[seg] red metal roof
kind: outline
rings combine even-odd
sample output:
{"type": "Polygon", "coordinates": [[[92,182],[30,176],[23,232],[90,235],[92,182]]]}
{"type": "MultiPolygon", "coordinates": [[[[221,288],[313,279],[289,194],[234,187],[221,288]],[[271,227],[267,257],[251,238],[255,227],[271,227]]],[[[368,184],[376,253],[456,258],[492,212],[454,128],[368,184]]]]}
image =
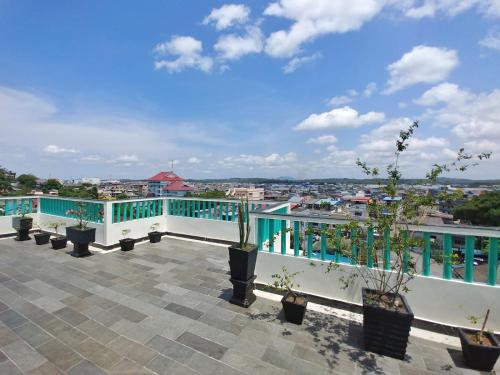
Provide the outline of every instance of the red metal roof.
{"type": "Polygon", "coordinates": [[[372,199],[369,197],[354,197],[350,200],[353,202],[367,203],[372,199]]]}
{"type": "Polygon", "coordinates": [[[167,182],[182,181],[183,179],[175,174],[174,172],[170,171],[163,171],[165,172],[160,172],[153,176],[148,179],[147,181],[163,182],[167,182]]]}
{"type": "Polygon", "coordinates": [[[168,191],[192,191],[193,189],[194,188],[186,184],[181,181],[174,181],[164,188],[163,190],[168,191]]]}

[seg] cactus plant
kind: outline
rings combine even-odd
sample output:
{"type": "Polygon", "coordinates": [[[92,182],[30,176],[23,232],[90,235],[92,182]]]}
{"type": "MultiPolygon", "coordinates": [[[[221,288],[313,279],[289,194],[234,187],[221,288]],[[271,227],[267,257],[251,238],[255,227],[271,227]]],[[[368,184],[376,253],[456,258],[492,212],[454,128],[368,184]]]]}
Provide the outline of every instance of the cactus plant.
{"type": "Polygon", "coordinates": [[[250,229],[249,211],[248,198],[246,199],[241,198],[240,203],[238,207],[238,216],[239,238],[239,245],[241,249],[247,248],[249,239],[250,229]]]}

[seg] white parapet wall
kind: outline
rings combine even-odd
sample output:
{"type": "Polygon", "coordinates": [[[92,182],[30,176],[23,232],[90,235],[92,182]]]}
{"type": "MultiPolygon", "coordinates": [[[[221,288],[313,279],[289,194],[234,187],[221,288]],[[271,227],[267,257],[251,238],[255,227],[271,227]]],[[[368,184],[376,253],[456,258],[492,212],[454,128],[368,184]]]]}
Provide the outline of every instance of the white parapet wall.
{"type": "MultiPolygon", "coordinates": [[[[54,233],[54,228],[49,227],[53,223],[57,223],[61,224],[58,229],[58,233],[62,235],[66,235],[66,227],[71,226],[77,225],[78,221],[74,219],[70,218],[66,218],[47,214],[38,213],[34,219],[34,229],[39,229],[45,231],[54,233]]],[[[106,245],[105,238],[105,231],[103,223],[96,223],[90,222],[86,225],[91,228],[96,228],[96,243],[102,245],[106,245]]]]}
{"type": "Polygon", "coordinates": [[[168,232],[209,239],[214,239],[235,242],[239,241],[239,234],[238,223],[229,221],[206,219],[190,218],[192,217],[174,216],[168,215],[166,218],[166,225],[168,232]]]}
{"type": "MultiPolygon", "coordinates": [[[[487,328],[500,333],[500,286],[492,286],[476,283],[468,283],[458,280],[446,280],[436,277],[416,276],[408,285],[410,290],[406,296],[416,318],[429,321],[454,326],[480,328],[471,326],[467,316],[483,316],[487,309],[491,310],[487,328]]],[[[300,285],[299,289],[305,293],[339,301],[361,305],[361,288],[365,285],[360,277],[356,278],[346,290],[342,289],[341,277],[356,272],[353,265],[341,264],[338,268],[326,273],[329,262],[292,256],[259,252],[256,267],[257,282],[263,284],[272,284],[272,274],[279,273],[284,265],[291,272],[300,272],[296,277],[296,282],[300,285]]]]}
{"type": "MultiPolygon", "coordinates": [[[[16,231],[12,226],[12,220],[13,216],[0,216],[0,235],[12,234],[16,232],[16,231]]],[[[33,217],[33,214],[29,216],[33,217]]]]}

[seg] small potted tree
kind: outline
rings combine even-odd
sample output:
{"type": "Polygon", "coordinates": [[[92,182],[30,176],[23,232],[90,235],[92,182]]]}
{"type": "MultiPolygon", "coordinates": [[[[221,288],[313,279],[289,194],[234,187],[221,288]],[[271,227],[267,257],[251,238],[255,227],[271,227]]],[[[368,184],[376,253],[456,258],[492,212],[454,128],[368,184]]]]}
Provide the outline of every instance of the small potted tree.
{"type": "Polygon", "coordinates": [[[121,233],[124,238],[119,241],[120,245],[122,251],[128,251],[133,250],[135,244],[135,240],[131,238],[125,237],[132,231],[129,229],[123,229],[121,233]]]}
{"type": "Polygon", "coordinates": [[[256,245],[249,244],[250,225],[248,200],[241,199],[238,209],[239,242],[232,245],[228,248],[229,252],[229,261],[231,277],[230,281],[233,283],[233,296],[230,302],[246,307],[250,306],[254,302],[256,298],[253,292],[255,276],[255,268],[258,249],[256,245]]]}
{"type": "Polygon", "coordinates": [[[60,222],[55,222],[48,224],[48,227],[54,229],[55,235],[55,237],[50,239],[50,241],[54,250],[64,249],[67,245],[67,240],[66,236],[59,235],[58,230],[58,228],[64,225],[64,223],[60,222]]]}
{"type": "MultiPolygon", "coordinates": [[[[417,230],[423,222],[431,208],[437,204],[437,198],[429,194],[423,196],[411,190],[407,191],[404,198],[397,196],[402,175],[399,163],[409,145],[409,141],[418,126],[418,122],[413,122],[407,130],[401,131],[395,142],[394,162],[386,167],[387,177],[379,182],[381,191],[389,198],[388,202],[372,200],[368,204],[369,217],[361,221],[352,219],[343,229],[350,234],[351,254],[351,263],[358,266],[340,269],[348,275],[341,277],[342,287],[347,288],[354,278],[360,277],[365,286],[362,290],[363,316],[363,337],[366,350],[404,360],[410,331],[414,316],[405,295],[409,290],[408,285],[416,275],[415,262],[411,249],[423,248],[424,242],[417,230]],[[361,246],[361,236],[366,236],[370,246],[361,246]],[[366,251],[362,265],[359,252],[364,247],[366,251]]],[[[443,173],[452,169],[461,173],[481,160],[489,158],[491,153],[472,155],[465,153],[464,149],[460,149],[454,162],[447,164],[435,164],[425,178],[422,184],[434,184],[443,173]]],[[[370,178],[379,178],[379,168],[370,166],[358,159],[357,164],[370,178]]],[[[456,193],[443,193],[438,198],[442,200],[451,200],[456,198],[456,193]]],[[[327,270],[340,268],[339,264],[332,262],[327,270]]]]}
{"type": "Polygon", "coordinates": [[[45,231],[41,230],[41,227],[37,225],[37,228],[41,231],[39,232],[34,234],[36,244],[38,245],[42,245],[50,243],[49,242],[50,237],[50,233],[45,231]]]}
{"type": "Polygon", "coordinates": [[[73,216],[77,219],[77,225],[68,227],[66,227],[66,233],[67,239],[74,243],[73,251],[69,254],[75,257],[84,257],[92,255],[88,249],[89,243],[94,242],[95,240],[95,236],[96,228],[88,227],[89,215],[85,203],[79,202],[77,205],[78,209],[68,210],[65,214],[73,216]]]}
{"type": "Polygon", "coordinates": [[[300,272],[289,273],[287,268],[283,265],[282,269],[282,273],[279,273],[272,275],[273,282],[272,286],[277,289],[285,292],[285,293],[281,301],[285,317],[287,321],[298,325],[302,324],[307,307],[308,300],[307,296],[296,292],[292,289],[301,287],[295,283],[294,279],[300,272]]]}
{"type": "Polygon", "coordinates": [[[152,231],[148,233],[148,236],[151,243],[157,243],[161,241],[161,239],[162,233],[157,230],[160,224],[159,223],[155,223],[151,225],[151,227],[152,231]]]}
{"type": "Polygon", "coordinates": [[[17,231],[17,235],[15,239],[18,241],[23,241],[30,240],[29,232],[33,225],[33,218],[27,215],[27,211],[23,208],[19,208],[17,214],[19,215],[12,217],[12,224],[13,228],[17,231]]]}
{"type": "MultiPolygon", "coordinates": [[[[461,343],[463,355],[466,365],[474,369],[484,371],[491,371],[500,355],[500,343],[493,333],[485,331],[486,324],[489,316],[490,310],[488,309],[485,316],[480,330],[465,329],[459,328],[458,332],[461,343]]],[[[478,323],[480,318],[471,315],[468,319],[474,325],[478,323]]]]}

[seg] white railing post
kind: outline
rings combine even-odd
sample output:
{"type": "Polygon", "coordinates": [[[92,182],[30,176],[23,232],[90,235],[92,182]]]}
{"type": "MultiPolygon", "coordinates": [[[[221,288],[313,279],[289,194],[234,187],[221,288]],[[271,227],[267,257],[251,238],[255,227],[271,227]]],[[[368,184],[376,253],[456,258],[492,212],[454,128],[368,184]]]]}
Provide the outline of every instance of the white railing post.
{"type": "Polygon", "coordinates": [[[111,201],[110,201],[103,202],[104,217],[103,220],[103,237],[104,245],[110,245],[110,232],[112,224],[113,210],[113,202],[111,201]]]}

